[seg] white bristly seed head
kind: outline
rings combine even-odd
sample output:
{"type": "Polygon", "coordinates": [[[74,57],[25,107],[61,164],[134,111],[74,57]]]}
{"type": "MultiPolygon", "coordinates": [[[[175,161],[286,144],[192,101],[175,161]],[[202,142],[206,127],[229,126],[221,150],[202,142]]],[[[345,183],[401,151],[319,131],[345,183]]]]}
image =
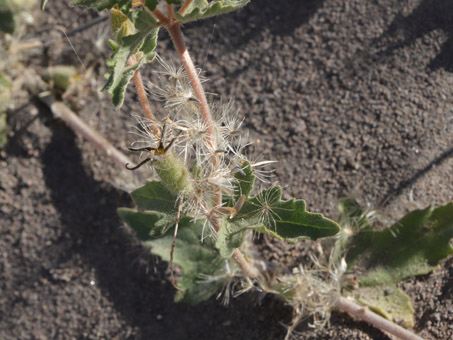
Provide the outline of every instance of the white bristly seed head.
{"type": "Polygon", "coordinates": [[[284,289],[276,294],[284,294],[287,298],[294,311],[292,323],[288,328],[288,332],[285,339],[290,339],[296,327],[301,321],[311,317],[313,321],[308,325],[315,328],[322,328],[328,325],[330,319],[331,311],[341,292],[342,280],[346,270],[346,261],[342,258],[336,263],[331,263],[333,257],[331,256],[328,263],[322,264],[318,258],[311,256],[312,263],[312,267],[305,267],[301,265],[293,270],[293,275],[287,275],[277,278],[284,289]]]}
{"type": "MultiPolygon", "coordinates": [[[[187,180],[180,176],[185,176],[184,171],[179,172],[178,183],[165,185],[174,192],[180,182],[189,187],[179,189],[177,194],[182,203],[182,213],[195,218],[210,216],[220,211],[218,206],[214,206],[213,198],[218,189],[227,196],[231,196],[234,191],[234,186],[237,181],[235,174],[241,171],[244,162],[249,162],[259,178],[268,173],[262,173],[259,168],[272,162],[250,162],[244,152],[249,145],[248,134],[241,131],[243,119],[239,117],[239,111],[232,101],[226,103],[214,104],[210,103],[213,113],[214,123],[212,127],[216,143],[212,143],[208,127],[202,118],[199,102],[196,98],[188,76],[183,68],[178,68],[157,56],[157,60],[161,66],[161,70],[155,72],[155,82],[148,85],[148,90],[154,98],[164,102],[165,115],[162,120],[161,127],[165,127],[165,134],[161,137],[155,137],[146,119],[139,119],[140,128],[135,128],[132,133],[139,137],[132,145],[136,149],[146,147],[155,149],[143,152],[143,156],[153,160],[153,167],[158,173],[164,169],[172,169],[167,163],[159,166],[159,161],[169,157],[170,153],[178,157],[191,178],[187,180]],[[166,148],[171,142],[171,147],[163,152],[156,149],[161,145],[166,148]],[[217,145],[215,150],[212,145],[217,145]]],[[[273,210],[267,211],[261,210],[263,219],[272,218],[273,210]]],[[[211,233],[212,226],[208,225],[207,232],[211,233]]],[[[159,174],[160,178],[165,182],[163,175],[159,174]]]]}

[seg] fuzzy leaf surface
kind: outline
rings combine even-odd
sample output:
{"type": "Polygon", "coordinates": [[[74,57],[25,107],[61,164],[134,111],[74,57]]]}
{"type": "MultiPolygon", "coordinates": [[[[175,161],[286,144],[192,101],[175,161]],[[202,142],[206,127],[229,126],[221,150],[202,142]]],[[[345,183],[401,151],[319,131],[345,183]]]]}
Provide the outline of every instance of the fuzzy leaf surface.
{"type": "Polygon", "coordinates": [[[255,181],[256,177],[253,173],[252,167],[249,162],[245,162],[241,164],[239,169],[234,175],[237,181],[233,184],[234,196],[236,200],[242,195],[244,195],[248,198],[254,186],[255,181]]]}
{"type": "Polygon", "coordinates": [[[360,277],[359,282],[362,286],[368,286],[400,281],[411,276],[427,274],[437,267],[438,261],[453,253],[453,247],[449,244],[453,236],[453,202],[443,206],[437,207],[429,207],[423,210],[412,211],[388,229],[381,231],[372,231],[368,230],[355,236],[350,245],[347,260],[349,266],[356,264],[366,269],[366,273],[360,277]]]}
{"type": "Polygon", "coordinates": [[[109,72],[107,81],[102,90],[107,91],[112,97],[113,104],[118,108],[123,104],[125,91],[129,82],[137,69],[145,62],[150,62],[155,56],[154,50],[157,44],[157,33],[158,35],[157,20],[151,15],[144,11],[137,11],[130,14],[129,18],[137,30],[137,33],[120,38],[118,42],[118,46],[114,51],[111,57],[107,62],[109,68],[109,72]],[[134,65],[128,65],[129,58],[135,54],[138,60],[134,65]]]}
{"type": "Polygon", "coordinates": [[[366,230],[371,230],[371,227],[369,223],[368,217],[363,209],[354,199],[348,198],[344,198],[339,201],[338,208],[340,214],[338,220],[342,229],[337,236],[332,256],[333,259],[340,260],[348,250],[348,248],[351,238],[351,233],[353,234],[358,232],[362,232],[366,230]]]}
{"type": "Polygon", "coordinates": [[[194,0],[189,6],[183,15],[176,13],[177,20],[183,23],[187,23],[189,22],[207,18],[218,15],[227,13],[235,10],[246,5],[251,0],[216,0],[212,1],[202,0],[194,0]]]}
{"type": "Polygon", "coordinates": [[[246,200],[242,208],[234,220],[242,219],[246,220],[249,227],[259,230],[279,239],[294,242],[300,239],[305,239],[309,238],[314,240],[323,237],[335,235],[340,229],[339,225],[333,221],[324,217],[320,214],[308,212],[304,201],[292,199],[287,201],[281,201],[282,190],[278,185],[262,192],[256,196],[246,200]]]}
{"type": "Polygon", "coordinates": [[[138,239],[142,241],[147,241],[154,237],[162,237],[176,221],[175,215],[154,211],[140,211],[128,208],[119,208],[118,211],[119,216],[135,231],[138,239]]]}
{"type": "Polygon", "coordinates": [[[354,199],[346,198],[339,201],[338,207],[340,214],[339,219],[340,223],[355,224],[361,229],[369,229],[370,227],[369,220],[361,206],[354,199]]]}
{"type": "Polygon", "coordinates": [[[162,182],[156,181],[148,181],[145,185],[135,190],[130,194],[134,202],[140,210],[151,210],[155,211],[169,214],[176,213],[176,197],[170,192],[168,190],[162,182]]]}
{"type": "MultiPolygon", "coordinates": [[[[214,241],[210,238],[206,238],[201,242],[204,224],[204,220],[200,219],[195,221],[188,217],[182,217],[179,223],[178,233],[173,257],[174,263],[181,267],[182,273],[178,283],[179,287],[185,292],[183,297],[179,291],[174,299],[177,301],[183,301],[192,304],[196,304],[208,299],[222,287],[226,279],[224,275],[225,261],[220,257],[218,252],[214,245],[214,241]]],[[[165,261],[170,261],[170,251],[173,233],[173,227],[165,236],[157,239],[146,241],[145,245],[151,247],[151,253],[159,256],[165,261]]]]}
{"type": "Polygon", "coordinates": [[[390,284],[391,285],[381,285],[370,287],[362,287],[354,290],[353,293],[354,298],[359,302],[368,307],[376,313],[381,315],[389,320],[401,325],[406,328],[412,328],[414,325],[414,310],[411,304],[409,296],[400,289],[394,285],[390,284]]]}
{"type": "Polygon", "coordinates": [[[221,257],[225,259],[230,259],[235,249],[241,246],[243,238],[244,233],[247,229],[247,222],[243,220],[238,220],[232,221],[225,219],[224,220],[221,227],[217,235],[217,240],[215,245],[219,252],[221,257]]]}

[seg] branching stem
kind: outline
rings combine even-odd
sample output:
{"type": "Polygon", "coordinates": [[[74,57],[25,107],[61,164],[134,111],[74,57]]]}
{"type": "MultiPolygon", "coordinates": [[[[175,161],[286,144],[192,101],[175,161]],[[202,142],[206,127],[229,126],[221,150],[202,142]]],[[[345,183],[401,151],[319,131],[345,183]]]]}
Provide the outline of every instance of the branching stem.
{"type": "Polygon", "coordinates": [[[367,322],[377,328],[398,338],[402,340],[425,340],[406,329],[394,323],[371,311],[366,307],[360,305],[355,302],[351,299],[343,297],[339,297],[335,305],[336,309],[347,313],[355,319],[361,320],[367,322]]]}

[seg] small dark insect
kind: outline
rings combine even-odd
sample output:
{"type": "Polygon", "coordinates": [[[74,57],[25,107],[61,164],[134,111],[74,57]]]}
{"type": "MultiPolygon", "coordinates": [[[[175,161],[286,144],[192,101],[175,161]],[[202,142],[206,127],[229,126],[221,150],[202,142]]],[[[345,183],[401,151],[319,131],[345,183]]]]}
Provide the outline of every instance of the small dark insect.
{"type": "MultiPolygon", "coordinates": [[[[164,124],[162,129],[161,136],[158,147],[152,147],[132,148],[128,148],[129,151],[140,152],[141,152],[145,151],[150,152],[154,155],[164,155],[171,147],[177,138],[181,131],[177,134],[177,136],[173,138],[167,146],[164,146],[165,135],[166,129],[166,124],[164,124]]],[[[133,167],[129,167],[129,163],[125,164],[126,169],[131,170],[135,170],[139,168],[146,163],[150,161],[152,164],[152,157],[147,157],[147,158],[140,162],[140,163],[133,167]]]]}

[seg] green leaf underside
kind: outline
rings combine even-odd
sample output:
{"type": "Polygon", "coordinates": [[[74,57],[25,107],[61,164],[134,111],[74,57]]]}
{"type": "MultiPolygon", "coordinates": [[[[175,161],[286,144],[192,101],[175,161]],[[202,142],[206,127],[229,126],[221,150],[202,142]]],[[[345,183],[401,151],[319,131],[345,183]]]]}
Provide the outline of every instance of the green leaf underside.
{"type": "Polygon", "coordinates": [[[164,213],[169,213],[171,214],[176,213],[176,196],[169,192],[169,191],[162,182],[156,181],[148,181],[145,185],[135,190],[131,194],[132,198],[134,202],[140,210],[151,210],[164,213]]]}
{"type": "Polygon", "coordinates": [[[176,217],[177,216],[155,211],[138,211],[134,209],[126,208],[119,208],[118,211],[119,216],[135,231],[138,239],[142,241],[147,241],[153,238],[163,236],[176,222],[176,217]]]}
{"type": "Polygon", "coordinates": [[[347,260],[349,266],[356,264],[367,271],[360,277],[359,282],[362,286],[367,286],[399,281],[411,276],[427,274],[436,268],[438,261],[453,253],[453,248],[450,244],[450,240],[453,236],[453,202],[444,206],[433,208],[429,207],[423,210],[416,210],[408,214],[388,229],[374,232],[367,230],[354,237],[351,242],[347,260]]]}
{"type": "Polygon", "coordinates": [[[183,15],[176,13],[176,17],[180,22],[185,23],[198,20],[207,18],[218,15],[227,13],[235,10],[246,5],[250,0],[217,0],[208,2],[207,0],[194,0],[187,9],[183,15]]]}
{"type": "Polygon", "coordinates": [[[324,217],[321,214],[306,212],[305,201],[292,199],[287,201],[281,201],[282,190],[278,185],[262,192],[256,196],[246,200],[242,208],[234,220],[242,219],[247,220],[250,228],[254,228],[267,233],[282,240],[295,241],[308,238],[313,239],[335,235],[339,231],[340,227],[333,221],[324,217]]]}
{"type": "Polygon", "coordinates": [[[370,287],[363,287],[353,291],[353,295],[355,299],[375,312],[390,320],[407,328],[412,328],[414,325],[414,310],[411,304],[409,296],[405,294],[402,290],[398,288],[394,285],[390,284],[391,285],[381,285],[370,287]]]}
{"type": "MultiPolygon", "coordinates": [[[[156,25],[157,21],[149,14],[148,27],[140,29],[137,33],[122,38],[120,46],[114,52],[111,58],[107,61],[110,71],[107,81],[102,90],[108,92],[112,97],[113,104],[118,108],[123,104],[125,91],[136,70],[145,62],[150,62],[155,56],[154,50],[157,44],[157,37],[158,29],[156,25]],[[144,53],[135,64],[130,66],[128,64],[129,57],[138,52],[144,53]]],[[[148,14],[142,11],[136,20],[140,22],[145,19],[138,19],[148,14]]]]}
{"type": "Polygon", "coordinates": [[[221,257],[225,259],[230,259],[235,249],[240,247],[242,242],[244,233],[247,229],[247,222],[243,220],[230,221],[225,218],[219,231],[217,235],[217,240],[215,245],[219,252],[221,257]]]}
{"type": "MultiPolygon", "coordinates": [[[[196,304],[208,299],[214,294],[224,285],[226,278],[223,274],[225,266],[225,261],[220,257],[212,239],[206,238],[201,242],[204,224],[204,219],[194,221],[188,217],[184,217],[180,219],[173,259],[174,263],[181,267],[182,271],[181,277],[178,281],[178,286],[185,292],[183,297],[178,291],[175,300],[196,304]],[[209,281],[205,278],[210,277],[209,281]]],[[[151,252],[156,255],[160,256],[164,261],[169,261],[173,232],[173,228],[164,236],[157,239],[146,241],[145,245],[151,247],[151,252]]]]}
{"type": "Polygon", "coordinates": [[[236,177],[237,182],[235,182],[233,186],[234,192],[234,196],[236,200],[242,195],[244,195],[248,198],[253,188],[256,177],[253,173],[252,167],[249,162],[245,162],[240,165],[240,169],[234,174],[235,179],[236,177]]]}
{"type": "Polygon", "coordinates": [[[230,258],[234,250],[240,246],[242,242],[244,232],[249,229],[253,229],[265,233],[280,240],[284,240],[294,242],[300,239],[304,239],[308,238],[313,239],[334,235],[339,231],[339,226],[334,222],[324,217],[320,214],[309,213],[305,209],[305,202],[301,200],[296,200],[282,201],[281,196],[282,192],[280,187],[276,186],[261,192],[257,196],[247,199],[237,215],[232,219],[225,217],[219,230],[216,245],[219,250],[221,256],[226,259],[230,258]]]}

